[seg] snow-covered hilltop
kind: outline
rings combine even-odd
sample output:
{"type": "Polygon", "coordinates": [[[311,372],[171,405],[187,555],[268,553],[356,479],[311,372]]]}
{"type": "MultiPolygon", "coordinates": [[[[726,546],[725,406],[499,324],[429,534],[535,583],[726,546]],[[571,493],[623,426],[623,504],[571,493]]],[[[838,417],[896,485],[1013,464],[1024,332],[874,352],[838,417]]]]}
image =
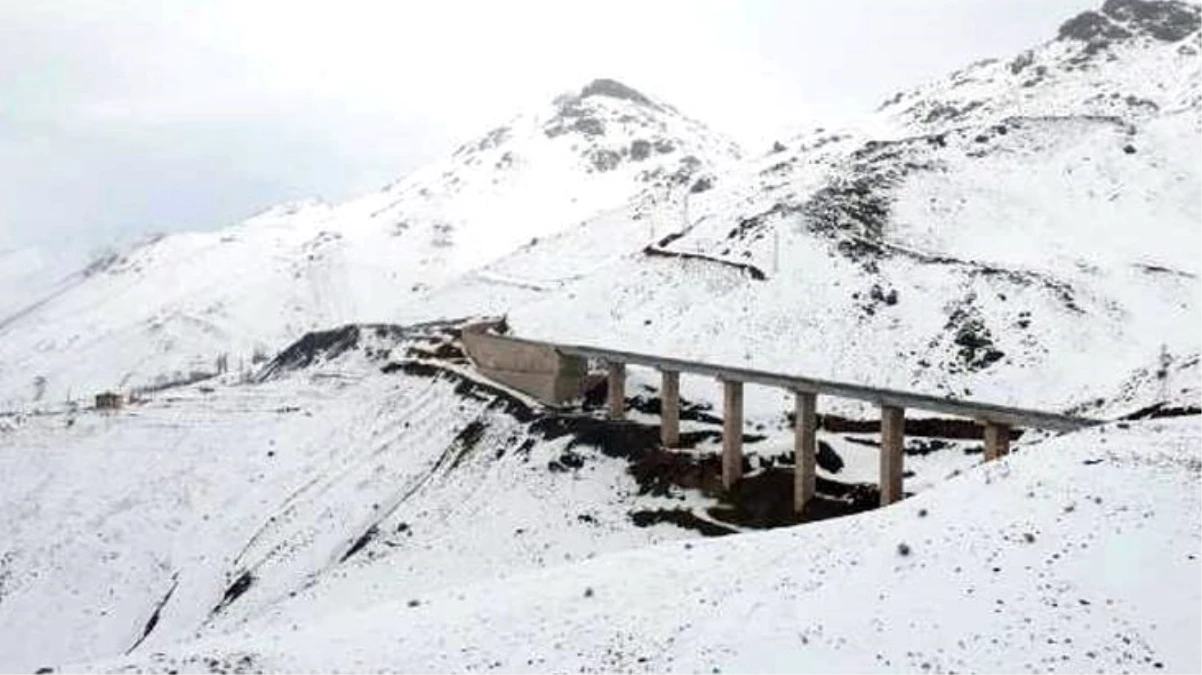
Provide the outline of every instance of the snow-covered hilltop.
{"type": "Polygon", "coordinates": [[[438,284],[532,240],[565,229],[597,213],[645,195],[654,198],[712,183],[717,173],[740,157],[737,146],[670,107],[612,80],[597,80],[577,92],[514,119],[455,151],[453,155],[377,192],[334,207],[314,200],[277,206],[234,226],[210,232],[177,234],[155,238],[125,253],[99,262],[86,281],[54,296],[10,308],[0,320],[0,402],[54,401],[107,388],[129,389],[194,379],[214,372],[219,355],[234,369],[267,356],[308,331],[351,321],[392,321],[401,306],[438,284]]]}
{"type": "MultiPolygon", "coordinates": [[[[1108,2],[1102,11],[1124,19],[1124,37],[1082,39],[1070,28],[1089,19],[1072,19],[1058,37],[1010,61],[981,65],[896,97],[882,112],[888,136],[820,130],[787,141],[720,179],[711,191],[688,195],[688,225],[649,248],[645,239],[612,237],[624,227],[637,234],[644,210],[634,205],[521,251],[406,308],[406,316],[428,319],[467,305],[482,313],[507,313],[518,334],[680,355],[830,378],[1059,409],[1082,407],[1112,396],[1119,381],[1169,365],[1196,373],[1201,337],[1197,320],[1202,216],[1199,167],[1202,163],[1198,7],[1179,3],[1154,5],[1108,2]],[[1033,85],[1021,72],[1029,67],[1043,74],[1033,85]],[[593,251],[591,267],[579,260],[581,250],[593,251]]],[[[1197,387],[1190,376],[1170,393],[1196,406],[1197,387]]]]}
{"type": "Polygon", "coordinates": [[[335,206],[314,202],[280,205],[223,231],[166,236],[100,261],[0,319],[0,671],[251,672],[264,670],[830,672],[918,671],[1195,672],[1202,669],[1202,499],[1202,306],[1202,38],[1196,4],[1110,0],[1063,23],[1047,43],[890,96],[865,129],[814,129],[745,160],[734,145],[652,97],[605,79],[520,116],[384,190],[335,206]],[[879,510],[877,410],[821,397],[817,500],[833,519],[796,525],[792,509],[793,397],[748,385],[744,424],[745,479],[722,491],[720,389],[706,377],[681,377],[683,449],[660,448],[658,375],[631,367],[625,422],[605,420],[594,397],[564,409],[540,406],[481,377],[461,350],[462,317],[503,316],[518,336],[601,345],[1091,416],[1107,423],[1064,435],[1025,431],[1006,458],[982,465],[979,439],[907,431],[905,500],[879,510]],[[65,394],[165,386],[115,414],[64,406],[65,394]],[[232,371],[213,376],[221,353],[232,371]]]}
{"type": "Polygon", "coordinates": [[[911,130],[934,130],[952,125],[984,124],[1015,116],[1100,116],[1134,120],[1190,109],[1197,110],[1199,102],[1198,33],[1200,19],[1198,5],[1182,2],[1147,2],[1143,0],[1106,0],[1098,11],[1086,11],[1064,22],[1051,40],[1008,59],[990,59],[970,65],[935,83],[893,95],[882,104],[879,110],[911,130]]]}

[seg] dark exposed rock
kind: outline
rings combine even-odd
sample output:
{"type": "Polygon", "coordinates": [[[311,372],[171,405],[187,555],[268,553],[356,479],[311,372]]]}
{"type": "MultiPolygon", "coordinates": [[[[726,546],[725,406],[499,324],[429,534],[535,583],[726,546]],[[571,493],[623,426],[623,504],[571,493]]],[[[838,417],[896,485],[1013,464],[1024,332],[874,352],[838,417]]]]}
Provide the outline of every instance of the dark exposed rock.
{"type": "Polygon", "coordinates": [[[958,348],[957,357],[960,365],[970,372],[982,370],[988,367],[1006,355],[994,346],[992,333],[985,324],[983,319],[970,304],[956,308],[950,316],[946,329],[955,331],[953,342],[958,348]]]}
{"type": "Polygon", "coordinates": [[[593,167],[597,170],[602,172],[611,170],[617,167],[621,161],[621,155],[615,151],[604,149],[596,149],[589,155],[589,159],[593,167]]]}
{"type": "Polygon", "coordinates": [[[1102,14],[1091,10],[1082,13],[1070,19],[1061,25],[1058,31],[1058,37],[1065,39],[1073,39],[1088,42],[1099,40],[1123,39],[1131,36],[1131,32],[1111,20],[1102,14]]]}
{"type": "Polygon", "coordinates": [[[1200,11],[1198,6],[1182,2],[1146,0],[1105,0],[1101,12],[1116,20],[1124,22],[1159,40],[1170,42],[1174,42],[1183,38],[1198,30],[1200,23],[1200,11]]]}
{"type": "Polygon", "coordinates": [[[587,136],[602,136],[605,132],[605,124],[600,120],[593,117],[580,117],[573,122],[571,128],[576,130],[587,136]]]}
{"type": "Polygon", "coordinates": [[[688,191],[691,193],[696,194],[707,191],[713,187],[714,181],[712,177],[704,176],[695,181],[688,191]]]}
{"type": "Polygon", "coordinates": [[[1099,11],[1086,11],[1066,21],[1058,31],[1058,38],[1076,40],[1088,43],[1094,51],[1112,41],[1128,39],[1137,34],[1168,42],[1176,42],[1199,30],[1200,21],[1200,11],[1198,7],[1184,2],[1149,0],[1106,0],[1099,11]]]}

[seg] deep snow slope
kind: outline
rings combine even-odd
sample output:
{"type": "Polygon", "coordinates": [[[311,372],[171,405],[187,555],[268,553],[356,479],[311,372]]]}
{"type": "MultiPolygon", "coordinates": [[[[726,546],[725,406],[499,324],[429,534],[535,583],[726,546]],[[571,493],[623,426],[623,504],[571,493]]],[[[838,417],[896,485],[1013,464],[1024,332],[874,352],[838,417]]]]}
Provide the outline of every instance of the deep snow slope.
{"type": "Polygon", "coordinates": [[[704,182],[740,155],[737,147],[670,107],[612,80],[597,80],[578,92],[514,118],[441,161],[379,191],[337,206],[311,200],[274,207],[242,223],[212,232],[175,234],[151,239],[123,254],[101,261],[88,280],[52,297],[36,297],[0,315],[0,406],[25,404],[37,398],[54,401],[107,388],[129,389],[194,378],[216,370],[216,359],[224,353],[231,371],[251,364],[311,330],[353,321],[390,321],[402,305],[439,283],[524,244],[634,199],[651,199],[704,182]]]}
{"type": "Polygon", "coordinates": [[[573,453],[573,468],[550,464],[560,459],[570,438],[535,432],[532,413],[520,400],[456,374],[454,362],[414,362],[415,349],[446,343],[447,325],[420,327],[357,326],[311,335],[264,368],[260,383],[225,384],[214,382],[174,389],[115,414],[63,410],[32,416],[0,416],[0,533],[0,672],[18,672],[77,659],[111,657],[132,649],[147,650],[197,633],[222,632],[297,595],[339,598],[351,607],[385,597],[404,597],[689,535],[674,527],[636,528],[627,514],[633,508],[670,500],[639,495],[624,463],[584,448],[573,453]]]}
{"type": "Polygon", "coordinates": [[[1197,672],[1202,666],[1197,641],[1202,600],[1199,423],[1197,417],[1113,425],[1058,437],[962,475],[937,490],[868,514],[795,528],[709,540],[667,543],[477,583],[423,588],[347,611],[316,602],[293,602],[286,614],[250,623],[231,634],[85,665],[83,669],[113,671],[342,671],[451,672],[496,670],[506,672],[636,671],[641,672],[1197,672]]]}
{"type": "Polygon", "coordinates": [[[1008,62],[982,65],[904,94],[882,111],[885,135],[821,130],[799,137],[721,177],[710,191],[679,194],[673,204],[635,205],[534,244],[403,309],[407,319],[433,318],[463,308],[507,316],[518,334],[568,342],[591,343],[1049,409],[1085,406],[1142,370],[1195,363],[1202,343],[1198,306],[1202,263],[1202,110],[1199,103],[1199,10],[1195,4],[1113,2],[1066,23],[1058,37],[1008,62]],[[1095,17],[1122,17],[1122,32],[1091,38],[1072,28],[1095,17]],[[671,227],[650,247],[653,215],[671,227]],[[644,232],[642,241],[605,233],[623,227],[644,232]],[[928,112],[957,106],[971,110],[957,115],[928,112]],[[1042,78],[1028,85],[1028,66],[1042,78]]]}
{"type": "MultiPolygon", "coordinates": [[[[0,532],[0,671],[20,671],[85,659],[150,652],[185,638],[223,634],[250,621],[291,621],[296,612],[355,610],[388,598],[407,598],[665,541],[742,531],[740,522],[715,520],[721,420],[687,414],[683,428],[691,448],[673,454],[682,470],[674,473],[658,449],[657,417],[632,411],[635,422],[608,424],[599,412],[547,410],[477,379],[454,341],[457,323],[412,326],[354,325],[305,335],[243,383],[229,377],[171,389],[114,414],[60,407],[34,415],[0,415],[0,532]]],[[[872,479],[875,451],[843,435],[822,433],[821,494],[850,485],[875,504],[876,493],[855,484],[872,479]]],[[[980,462],[980,445],[968,441],[942,453],[912,457],[908,490],[923,491],[980,462]]],[[[750,475],[771,479],[763,468],[790,448],[792,430],[779,415],[748,415],[750,475]]]]}

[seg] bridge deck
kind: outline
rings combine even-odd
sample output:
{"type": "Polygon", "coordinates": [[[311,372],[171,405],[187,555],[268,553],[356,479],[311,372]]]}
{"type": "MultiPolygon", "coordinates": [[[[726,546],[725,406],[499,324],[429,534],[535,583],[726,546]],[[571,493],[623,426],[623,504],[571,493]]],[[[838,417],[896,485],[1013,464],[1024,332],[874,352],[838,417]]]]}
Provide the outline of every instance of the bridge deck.
{"type": "Polygon", "coordinates": [[[884,407],[896,407],[931,411],[1010,426],[1039,428],[1060,431],[1069,431],[1097,424],[1096,420],[1036,410],[1013,407],[984,402],[960,400],[925,394],[764,371],[760,370],[588,346],[553,344],[554,348],[563,354],[627,364],[646,366],[666,371],[707,375],[722,379],[782,388],[791,391],[830,395],[872,403],[884,407]]]}
{"type": "MultiPolygon", "coordinates": [[[[1067,432],[1100,423],[1101,421],[1055,413],[800,376],[591,346],[559,344],[505,336],[491,336],[488,343],[499,359],[529,368],[541,368],[558,374],[569,366],[586,371],[585,358],[606,361],[608,373],[607,399],[610,418],[617,419],[624,417],[626,365],[640,365],[660,370],[663,378],[662,392],[661,437],[664,447],[674,447],[679,440],[679,374],[688,373],[715,377],[723,382],[722,484],[729,491],[742,476],[742,437],[743,385],[749,383],[780,388],[796,393],[794,511],[801,515],[815,494],[816,399],[819,394],[868,402],[881,407],[880,486],[882,506],[903,498],[903,480],[905,411],[911,408],[973,419],[983,425],[984,459],[991,462],[1009,453],[1010,427],[1030,427],[1067,432]]],[[[472,360],[487,362],[490,354],[479,344],[472,360]]],[[[472,353],[472,340],[466,340],[465,347],[472,353]]],[[[509,371],[495,371],[497,377],[509,371]]]]}

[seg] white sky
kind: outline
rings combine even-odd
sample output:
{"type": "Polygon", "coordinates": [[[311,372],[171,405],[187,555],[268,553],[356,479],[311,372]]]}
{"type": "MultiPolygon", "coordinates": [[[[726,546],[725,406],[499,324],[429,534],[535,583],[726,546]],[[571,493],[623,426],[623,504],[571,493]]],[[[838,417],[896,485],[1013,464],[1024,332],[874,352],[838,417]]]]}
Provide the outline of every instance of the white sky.
{"type": "Polygon", "coordinates": [[[335,201],[381,186],[523,110],[600,77],[611,77],[655,96],[757,150],[788,129],[866,114],[889,94],[988,56],[1005,57],[1050,38],[1063,20],[1101,0],[815,0],[535,2],[417,2],[217,0],[0,0],[0,245],[93,246],[154,231],[224,226],[274,203],[313,195],[335,201]]]}

